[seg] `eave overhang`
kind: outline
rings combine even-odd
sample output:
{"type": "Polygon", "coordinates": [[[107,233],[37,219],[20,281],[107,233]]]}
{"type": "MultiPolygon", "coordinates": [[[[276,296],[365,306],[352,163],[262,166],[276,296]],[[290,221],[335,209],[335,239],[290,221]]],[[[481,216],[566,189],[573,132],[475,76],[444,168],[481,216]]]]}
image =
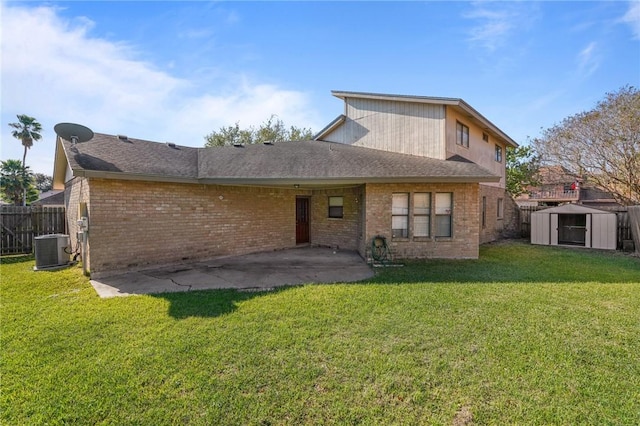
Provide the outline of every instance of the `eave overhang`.
{"type": "Polygon", "coordinates": [[[457,177],[453,176],[445,177],[438,176],[430,177],[342,177],[330,178],[298,177],[277,178],[267,177],[248,177],[244,178],[228,177],[186,178],[182,177],[98,171],[77,169],[72,171],[75,177],[155,182],[180,183],[211,185],[244,186],[285,187],[293,187],[297,185],[307,187],[319,187],[353,185],[361,185],[369,183],[457,183],[478,183],[499,182],[500,176],[471,176],[457,177]]]}
{"type": "Polygon", "coordinates": [[[332,132],[346,121],[346,115],[342,114],[339,116],[317,133],[312,139],[318,141],[316,140],[320,140],[332,132]]]}
{"type": "Polygon", "coordinates": [[[54,158],[54,168],[52,180],[52,189],[59,190],[64,189],[65,183],[65,179],[66,171],[68,167],[68,162],[64,148],[64,146],[60,138],[56,136],[56,144],[54,158]]]}

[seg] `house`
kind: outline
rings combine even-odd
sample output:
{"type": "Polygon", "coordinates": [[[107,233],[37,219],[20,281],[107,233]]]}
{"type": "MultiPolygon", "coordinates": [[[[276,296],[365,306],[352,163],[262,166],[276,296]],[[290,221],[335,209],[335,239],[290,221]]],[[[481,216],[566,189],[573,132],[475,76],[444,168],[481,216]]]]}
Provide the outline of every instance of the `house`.
{"type": "Polygon", "coordinates": [[[508,218],[506,210],[504,149],[517,144],[507,135],[461,99],[332,92],[345,101],[345,112],[315,136],[314,140],[205,148],[197,148],[98,133],[88,142],[75,143],[58,137],[54,171],[54,189],[64,189],[70,232],[75,234],[79,217],[89,218],[86,264],[94,277],[158,264],[281,249],[306,244],[354,249],[366,258],[374,236],[385,235],[396,258],[478,258],[479,243],[499,237],[508,218]]]}
{"type": "Polygon", "coordinates": [[[65,205],[64,200],[64,190],[49,190],[51,191],[42,192],[39,196],[38,200],[30,204],[32,205],[53,207],[60,207],[65,205]]]}
{"type": "Polygon", "coordinates": [[[612,194],[599,188],[591,183],[585,182],[583,178],[570,172],[565,168],[559,165],[553,166],[544,166],[539,168],[540,185],[536,187],[528,187],[526,193],[519,195],[516,199],[517,204],[523,206],[558,206],[564,204],[580,204],[596,208],[602,208],[615,209],[621,206],[616,201],[612,194]]]}

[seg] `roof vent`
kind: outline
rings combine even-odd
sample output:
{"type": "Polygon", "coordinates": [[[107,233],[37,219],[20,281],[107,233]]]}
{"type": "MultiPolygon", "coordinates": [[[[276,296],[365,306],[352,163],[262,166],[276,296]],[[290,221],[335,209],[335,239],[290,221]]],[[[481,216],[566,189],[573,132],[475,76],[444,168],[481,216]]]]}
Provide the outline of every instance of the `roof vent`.
{"type": "Polygon", "coordinates": [[[118,140],[126,142],[129,142],[129,140],[127,136],[125,135],[117,135],[118,140]]]}
{"type": "Polygon", "coordinates": [[[171,148],[174,149],[178,149],[175,143],[171,142],[166,142],[166,145],[171,148]]]}
{"type": "Polygon", "coordinates": [[[271,140],[267,141],[264,141],[263,144],[266,145],[272,145],[275,143],[271,140]]]}
{"type": "Polygon", "coordinates": [[[233,145],[235,147],[244,147],[244,144],[239,142],[234,142],[233,145]]]}

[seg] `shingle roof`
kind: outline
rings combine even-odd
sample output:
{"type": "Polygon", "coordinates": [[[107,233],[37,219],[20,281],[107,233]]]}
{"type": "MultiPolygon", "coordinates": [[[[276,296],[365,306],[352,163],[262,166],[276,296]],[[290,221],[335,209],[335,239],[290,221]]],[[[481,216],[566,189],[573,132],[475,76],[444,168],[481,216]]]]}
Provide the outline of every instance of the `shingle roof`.
{"type": "Polygon", "coordinates": [[[179,146],[172,147],[167,144],[131,138],[122,138],[118,136],[96,133],[90,141],[73,145],[67,141],[63,142],[70,167],[74,170],[109,172],[155,176],[193,178],[197,176],[198,158],[198,148],[179,146]]]}
{"type": "Polygon", "coordinates": [[[285,184],[297,182],[312,184],[382,182],[475,182],[498,181],[499,177],[474,163],[430,158],[389,152],[329,142],[305,141],[250,145],[240,147],[232,146],[201,148],[178,146],[172,147],[166,144],[130,138],[124,141],[115,136],[97,133],[92,140],[74,145],[67,141],[62,141],[70,166],[76,175],[136,179],[190,181],[206,183],[260,184],[285,184]]]}
{"type": "Polygon", "coordinates": [[[38,205],[55,206],[64,205],[64,191],[58,190],[52,190],[41,193],[39,199],[31,204],[33,205],[38,205]]]}

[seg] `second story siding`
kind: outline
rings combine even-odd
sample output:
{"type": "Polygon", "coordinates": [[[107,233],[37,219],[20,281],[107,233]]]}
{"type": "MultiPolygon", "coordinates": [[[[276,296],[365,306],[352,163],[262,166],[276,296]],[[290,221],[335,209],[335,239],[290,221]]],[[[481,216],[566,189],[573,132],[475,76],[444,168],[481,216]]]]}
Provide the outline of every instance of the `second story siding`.
{"type": "Polygon", "coordinates": [[[447,107],[446,114],[446,158],[458,155],[483,167],[494,174],[502,176],[499,183],[490,184],[494,186],[505,187],[505,178],[506,146],[505,142],[487,130],[479,126],[476,121],[472,119],[468,116],[457,111],[451,107],[447,107]],[[457,127],[458,123],[468,127],[469,131],[469,135],[468,146],[457,143],[457,127]],[[500,147],[501,153],[500,162],[496,158],[496,146],[500,147]]]}
{"type": "Polygon", "coordinates": [[[345,103],[345,123],[323,138],[324,140],[400,153],[430,157],[438,159],[445,159],[445,105],[408,102],[353,98],[346,98],[345,103]]]}
{"type": "Polygon", "coordinates": [[[517,147],[517,143],[462,99],[434,97],[378,94],[374,93],[333,91],[333,95],[344,100],[345,104],[344,114],[336,119],[317,135],[316,139],[399,153],[430,157],[435,159],[446,160],[452,157],[461,157],[477,164],[501,178],[500,182],[489,184],[504,189],[506,180],[506,150],[508,146],[517,147]],[[460,140],[457,144],[458,134],[460,140]]]}

